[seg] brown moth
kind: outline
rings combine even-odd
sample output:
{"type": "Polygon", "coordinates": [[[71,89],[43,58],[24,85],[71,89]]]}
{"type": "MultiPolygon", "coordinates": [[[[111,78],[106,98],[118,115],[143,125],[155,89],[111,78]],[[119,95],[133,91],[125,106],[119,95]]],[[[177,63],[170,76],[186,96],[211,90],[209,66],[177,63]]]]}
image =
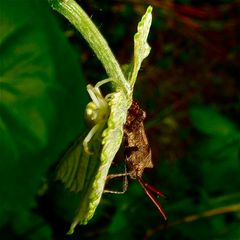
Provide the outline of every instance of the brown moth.
{"type": "Polygon", "coordinates": [[[130,178],[138,180],[145,192],[154,204],[158,209],[166,222],[167,220],[167,216],[161,205],[157,200],[154,194],[166,198],[165,195],[154,187],[147,183],[142,179],[142,175],[145,168],[153,168],[152,156],[151,151],[145,131],[144,124],[144,120],[146,117],[146,113],[141,109],[136,101],[133,101],[131,106],[128,111],[126,122],[124,125],[124,151],[126,166],[126,173],[120,174],[113,174],[108,176],[107,181],[113,178],[118,177],[125,176],[125,181],[124,186],[122,192],[117,191],[105,190],[104,192],[114,193],[124,193],[127,189],[127,176],[130,176],[130,178]]]}
{"type": "Polygon", "coordinates": [[[131,178],[138,178],[136,177],[141,176],[145,168],[153,168],[151,149],[149,145],[147,137],[145,131],[143,122],[146,117],[146,113],[141,109],[136,101],[133,102],[128,112],[126,123],[124,125],[124,136],[125,158],[129,174],[131,178]]]}
{"type": "Polygon", "coordinates": [[[137,179],[143,188],[146,193],[160,212],[166,222],[167,217],[165,212],[162,207],[153,194],[154,193],[157,195],[165,198],[164,194],[152,186],[147,183],[142,179],[142,175],[145,168],[153,168],[152,156],[151,151],[145,131],[144,124],[143,122],[146,117],[146,113],[141,109],[136,101],[133,101],[128,113],[126,122],[124,126],[124,135],[125,157],[127,167],[127,171],[132,179],[137,179]]]}

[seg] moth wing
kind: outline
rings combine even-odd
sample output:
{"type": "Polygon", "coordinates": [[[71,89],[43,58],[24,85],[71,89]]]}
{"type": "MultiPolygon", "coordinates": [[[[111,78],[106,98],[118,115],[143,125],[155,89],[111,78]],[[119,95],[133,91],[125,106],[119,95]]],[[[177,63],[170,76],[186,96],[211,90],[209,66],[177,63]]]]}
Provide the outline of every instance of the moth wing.
{"type": "Polygon", "coordinates": [[[140,143],[138,147],[139,147],[139,156],[141,157],[141,161],[144,168],[151,168],[153,167],[152,158],[151,148],[150,148],[146,134],[143,122],[141,122],[140,125],[137,135],[136,140],[140,143]]]}
{"type": "Polygon", "coordinates": [[[141,149],[142,155],[142,161],[141,159],[143,166],[144,164],[144,168],[153,168],[152,155],[151,149],[149,145],[146,145],[142,146],[142,151],[141,149]]]}

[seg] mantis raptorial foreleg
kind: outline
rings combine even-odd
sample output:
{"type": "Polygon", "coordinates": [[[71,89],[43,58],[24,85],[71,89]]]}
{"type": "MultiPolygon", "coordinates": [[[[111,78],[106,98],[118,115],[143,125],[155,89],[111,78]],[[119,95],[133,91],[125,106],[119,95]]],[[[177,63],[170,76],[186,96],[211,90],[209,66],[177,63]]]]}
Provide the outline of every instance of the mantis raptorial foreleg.
{"type": "Polygon", "coordinates": [[[91,154],[91,152],[89,149],[89,143],[95,134],[103,128],[108,118],[109,114],[109,107],[107,101],[103,95],[102,94],[99,87],[104,84],[112,80],[110,79],[106,79],[99,82],[94,86],[90,85],[91,84],[87,85],[87,90],[92,100],[92,101],[87,104],[85,114],[87,122],[92,126],[92,128],[87,135],[83,141],[83,145],[85,153],[91,154]]]}
{"type": "Polygon", "coordinates": [[[88,154],[92,154],[92,153],[89,149],[88,145],[90,141],[92,138],[101,127],[102,124],[96,124],[96,126],[95,124],[84,139],[83,142],[84,151],[88,154]]]}

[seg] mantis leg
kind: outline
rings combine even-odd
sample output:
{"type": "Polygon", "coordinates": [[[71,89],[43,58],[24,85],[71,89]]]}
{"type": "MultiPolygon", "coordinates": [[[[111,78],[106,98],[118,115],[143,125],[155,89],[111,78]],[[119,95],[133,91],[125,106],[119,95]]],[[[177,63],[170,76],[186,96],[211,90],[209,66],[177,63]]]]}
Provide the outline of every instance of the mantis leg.
{"type": "Polygon", "coordinates": [[[98,88],[104,84],[109,82],[113,81],[112,78],[109,78],[102,80],[98,82],[95,86],[97,88],[98,88]]]}
{"type": "Polygon", "coordinates": [[[83,141],[83,145],[84,149],[85,152],[90,155],[91,154],[93,153],[89,150],[88,144],[92,138],[101,127],[102,124],[100,123],[98,124],[97,124],[94,126],[92,128],[87,135],[83,141]]]}
{"type": "Polygon", "coordinates": [[[98,88],[102,85],[112,80],[109,79],[105,79],[96,84],[95,88],[92,85],[88,84],[87,86],[87,90],[92,101],[86,107],[86,120],[93,125],[94,125],[87,135],[83,141],[83,143],[84,151],[88,154],[92,154],[89,149],[88,145],[90,141],[97,132],[103,127],[107,120],[107,118],[109,114],[109,109],[108,104],[106,100],[101,93],[100,89],[98,88]]]}
{"type": "Polygon", "coordinates": [[[100,90],[99,89],[92,86],[93,85],[88,84],[87,86],[87,90],[91,98],[95,105],[99,107],[101,104],[101,100],[99,100],[103,98],[103,96],[101,94],[100,90]]]}

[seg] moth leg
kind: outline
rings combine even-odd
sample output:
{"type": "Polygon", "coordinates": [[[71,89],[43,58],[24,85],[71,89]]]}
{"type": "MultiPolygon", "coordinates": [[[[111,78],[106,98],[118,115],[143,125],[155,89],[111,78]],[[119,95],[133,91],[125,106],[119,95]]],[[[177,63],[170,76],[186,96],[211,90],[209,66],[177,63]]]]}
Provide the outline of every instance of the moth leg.
{"type": "Polygon", "coordinates": [[[122,191],[111,190],[107,189],[104,190],[104,193],[122,194],[123,194],[127,191],[128,185],[128,181],[127,176],[131,174],[127,173],[126,164],[125,166],[125,172],[123,173],[115,174],[111,174],[107,176],[106,182],[107,182],[112,179],[115,178],[120,177],[124,177],[123,187],[122,191]]]}
{"type": "Polygon", "coordinates": [[[89,149],[88,144],[92,138],[101,127],[102,124],[98,123],[100,124],[97,124],[94,126],[92,128],[84,139],[83,142],[84,151],[88,154],[91,155],[89,154],[93,154],[89,149]]]}

